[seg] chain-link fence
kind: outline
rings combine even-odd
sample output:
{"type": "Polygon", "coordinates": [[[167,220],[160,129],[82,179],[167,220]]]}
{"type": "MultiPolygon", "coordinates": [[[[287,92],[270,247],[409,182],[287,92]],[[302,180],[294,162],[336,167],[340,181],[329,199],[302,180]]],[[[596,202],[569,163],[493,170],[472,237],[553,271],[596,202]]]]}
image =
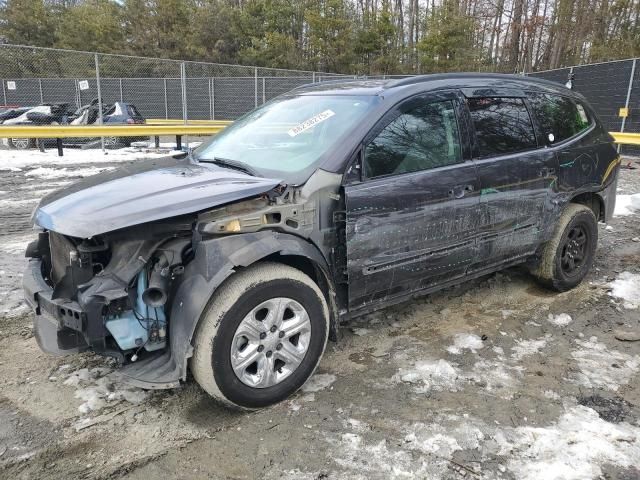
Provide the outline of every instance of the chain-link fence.
{"type": "MultiPolygon", "coordinates": [[[[608,131],[640,133],[640,62],[637,58],[624,60],[575,66],[539,72],[530,73],[529,75],[564,84],[585,96],[596,112],[608,131]],[[620,108],[626,109],[626,116],[620,116],[620,108]]],[[[621,146],[621,153],[640,155],[640,149],[629,146],[621,146]]]]}
{"type": "MultiPolygon", "coordinates": [[[[234,120],[245,113],[279,95],[301,85],[331,80],[358,78],[339,74],[139,57],[9,45],[0,45],[0,123],[10,124],[39,123],[105,124],[136,123],[152,119],[195,120],[234,120]],[[6,118],[42,104],[47,105],[34,115],[6,118]],[[6,113],[7,107],[15,108],[13,113],[6,113]]],[[[571,88],[583,94],[593,106],[609,131],[640,132],[640,67],[636,59],[570,67],[528,74],[565,84],[571,80],[571,88]],[[626,118],[619,115],[620,107],[628,109],[626,118]]],[[[640,154],[638,148],[624,147],[624,153],[640,154]]],[[[390,75],[368,77],[386,79],[406,77],[390,75]]]]}
{"type": "Polygon", "coordinates": [[[33,107],[44,104],[66,104],[68,115],[93,101],[104,114],[119,102],[135,108],[126,114],[135,116],[135,112],[145,119],[219,120],[232,120],[275,97],[301,85],[344,77],[340,75],[320,72],[302,71],[172,60],[8,45],[0,45],[0,79],[2,86],[0,105],[15,107],[33,107]]]}

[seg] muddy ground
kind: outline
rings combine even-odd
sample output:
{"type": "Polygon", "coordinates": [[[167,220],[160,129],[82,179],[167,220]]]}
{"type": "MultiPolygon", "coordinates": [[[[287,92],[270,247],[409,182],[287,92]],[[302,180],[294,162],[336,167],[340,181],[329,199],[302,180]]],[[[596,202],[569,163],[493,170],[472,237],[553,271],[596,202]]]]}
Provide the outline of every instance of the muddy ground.
{"type": "MultiPolygon", "coordinates": [[[[140,148],[107,155],[71,151],[60,161],[53,153],[22,155],[0,149],[0,458],[0,478],[23,479],[127,478],[234,479],[411,479],[640,479],[640,340],[640,299],[640,211],[614,218],[608,229],[601,225],[597,263],[588,280],[571,292],[556,295],[539,287],[525,271],[516,267],[410,303],[378,312],[342,329],[339,343],[330,344],[317,374],[299,394],[277,406],[253,413],[237,413],[218,406],[191,380],[178,390],[147,393],[112,382],[110,361],[92,356],[52,357],[40,352],[32,335],[31,315],[20,298],[23,247],[31,237],[27,218],[41,195],[83,176],[155,153],[140,148]]],[[[618,193],[627,195],[640,192],[640,163],[637,170],[622,170],[618,193]]]]}

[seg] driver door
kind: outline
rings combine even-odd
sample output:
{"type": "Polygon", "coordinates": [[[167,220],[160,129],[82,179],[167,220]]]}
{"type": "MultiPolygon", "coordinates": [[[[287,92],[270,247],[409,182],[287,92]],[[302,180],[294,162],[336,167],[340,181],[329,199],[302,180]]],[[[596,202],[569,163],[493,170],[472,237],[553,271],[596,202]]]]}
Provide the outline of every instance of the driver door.
{"type": "Polygon", "coordinates": [[[365,140],[362,151],[362,180],[345,185],[347,261],[350,309],[357,309],[375,303],[393,299],[462,277],[476,256],[476,237],[480,221],[479,202],[479,185],[474,164],[470,159],[466,129],[461,127],[461,100],[457,92],[415,96],[405,101],[385,115],[365,140]]]}

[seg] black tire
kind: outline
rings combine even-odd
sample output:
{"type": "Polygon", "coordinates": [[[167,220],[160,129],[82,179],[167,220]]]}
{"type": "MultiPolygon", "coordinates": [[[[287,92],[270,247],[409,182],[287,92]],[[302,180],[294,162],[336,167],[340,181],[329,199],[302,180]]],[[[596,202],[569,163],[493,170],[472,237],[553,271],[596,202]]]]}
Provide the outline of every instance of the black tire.
{"type": "Polygon", "coordinates": [[[592,210],[584,205],[570,203],[560,217],[551,240],[544,245],[539,263],[532,272],[544,286],[562,292],[572,289],[580,283],[588,273],[593,263],[598,237],[597,221],[592,210]]]}
{"type": "Polygon", "coordinates": [[[212,397],[226,405],[242,409],[255,409],[265,407],[284,400],[300,388],[314,372],[326,347],[329,329],[329,312],[325,298],[313,280],[299,270],[282,264],[265,262],[257,264],[233,275],[217,290],[199,323],[194,340],[194,353],[190,366],[195,379],[212,397]],[[231,357],[234,346],[234,336],[243,319],[264,302],[279,297],[292,299],[304,308],[310,321],[310,335],[307,349],[301,362],[289,375],[274,385],[265,387],[253,387],[243,382],[233,369],[231,357]]]}
{"type": "Polygon", "coordinates": [[[21,150],[25,150],[34,148],[36,144],[35,139],[25,138],[8,138],[8,144],[11,149],[21,150]]]}

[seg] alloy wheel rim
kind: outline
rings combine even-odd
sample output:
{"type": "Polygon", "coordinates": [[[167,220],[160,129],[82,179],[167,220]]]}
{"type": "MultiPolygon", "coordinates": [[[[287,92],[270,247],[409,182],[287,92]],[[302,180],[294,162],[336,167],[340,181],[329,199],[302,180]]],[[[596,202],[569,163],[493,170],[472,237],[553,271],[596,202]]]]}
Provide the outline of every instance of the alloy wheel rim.
{"type": "Polygon", "coordinates": [[[581,225],[577,225],[572,227],[567,236],[562,250],[561,261],[561,267],[564,273],[569,276],[574,275],[580,270],[585,263],[587,255],[587,250],[589,239],[586,229],[581,225]]]}
{"type": "Polygon", "coordinates": [[[301,364],[309,347],[311,335],[311,324],[308,313],[302,305],[293,299],[282,297],[278,297],[264,301],[250,311],[242,320],[236,330],[231,345],[230,357],[232,369],[241,382],[253,388],[266,388],[276,385],[290,376],[301,364]]]}

